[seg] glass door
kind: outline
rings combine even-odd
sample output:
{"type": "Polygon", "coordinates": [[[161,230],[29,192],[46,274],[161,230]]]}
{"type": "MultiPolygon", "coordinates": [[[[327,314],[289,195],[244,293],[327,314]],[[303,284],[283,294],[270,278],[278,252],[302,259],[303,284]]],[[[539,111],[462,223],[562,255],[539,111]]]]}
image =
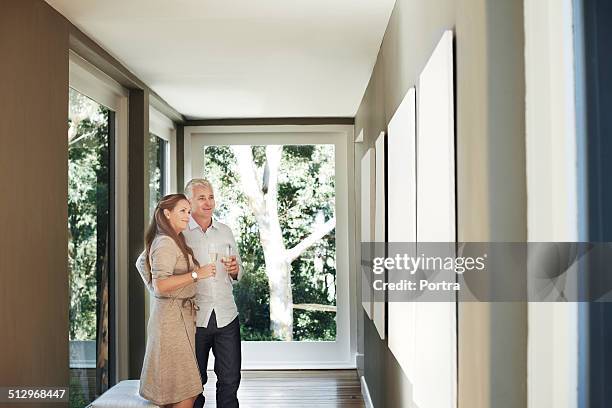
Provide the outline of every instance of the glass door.
{"type": "Polygon", "coordinates": [[[230,226],[235,235],[245,271],[243,278],[234,288],[234,297],[239,310],[243,348],[243,368],[269,368],[350,367],[355,365],[350,349],[350,334],[348,294],[347,221],[346,202],[346,184],[340,186],[346,175],[346,140],[342,134],[293,133],[289,134],[257,133],[248,135],[199,133],[195,130],[185,134],[189,139],[190,158],[185,181],[192,177],[206,177],[214,186],[217,205],[215,217],[230,226]]]}

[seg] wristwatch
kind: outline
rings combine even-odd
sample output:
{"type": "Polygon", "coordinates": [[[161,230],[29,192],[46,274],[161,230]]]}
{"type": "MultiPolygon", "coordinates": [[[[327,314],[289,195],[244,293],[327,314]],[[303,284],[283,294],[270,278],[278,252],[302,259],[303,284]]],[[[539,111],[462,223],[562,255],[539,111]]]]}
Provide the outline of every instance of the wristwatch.
{"type": "Polygon", "coordinates": [[[198,278],[198,275],[196,271],[192,271],[191,273],[191,277],[192,277],[194,282],[197,282],[198,278]]]}

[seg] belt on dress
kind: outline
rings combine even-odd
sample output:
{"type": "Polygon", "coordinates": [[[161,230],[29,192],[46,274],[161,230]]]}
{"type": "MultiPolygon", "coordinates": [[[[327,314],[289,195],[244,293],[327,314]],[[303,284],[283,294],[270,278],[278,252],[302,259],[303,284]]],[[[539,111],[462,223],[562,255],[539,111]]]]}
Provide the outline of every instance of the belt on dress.
{"type": "Polygon", "coordinates": [[[190,308],[192,313],[201,309],[199,307],[196,303],[195,300],[195,296],[181,298],[177,297],[164,296],[158,295],[154,295],[155,298],[165,300],[170,300],[174,301],[177,300],[181,301],[181,307],[185,308],[186,307],[190,308]]]}
{"type": "Polygon", "coordinates": [[[195,300],[195,296],[191,296],[193,297],[183,298],[177,298],[177,300],[181,300],[181,307],[185,308],[186,306],[191,308],[191,310],[192,314],[201,309],[199,307],[196,303],[195,300]]]}

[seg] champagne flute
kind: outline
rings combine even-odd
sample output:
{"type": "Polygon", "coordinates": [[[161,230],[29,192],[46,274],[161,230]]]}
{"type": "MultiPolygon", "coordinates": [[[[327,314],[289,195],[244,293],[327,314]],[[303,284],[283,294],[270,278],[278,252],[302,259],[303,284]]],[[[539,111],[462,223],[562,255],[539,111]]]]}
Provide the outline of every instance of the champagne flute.
{"type": "Polygon", "coordinates": [[[208,252],[209,258],[211,263],[216,263],[218,258],[218,250],[216,245],[214,244],[209,244],[208,247],[208,252]]]}
{"type": "Polygon", "coordinates": [[[228,268],[229,264],[231,261],[231,245],[226,243],[226,244],[221,245],[220,251],[221,257],[221,261],[223,265],[223,271],[226,279],[229,279],[228,268]]]}
{"type": "Polygon", "coordinates": [[[231,261],[232,249],[230,244],[224,244],[221,253],[222,251],[222,262],[225,264],[229,263],[231,261]]]}

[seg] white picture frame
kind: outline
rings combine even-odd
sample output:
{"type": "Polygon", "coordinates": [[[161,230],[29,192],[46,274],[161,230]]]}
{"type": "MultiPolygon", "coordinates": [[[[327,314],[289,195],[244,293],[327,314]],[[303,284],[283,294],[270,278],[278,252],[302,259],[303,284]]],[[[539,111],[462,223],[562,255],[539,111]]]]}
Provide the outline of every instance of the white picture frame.
{"type": "MultiPolygon", "coordinates": [[[[385,172],[385,140],[386,136],[385,132],[381,132],[375,142],[375,177],[376,181],[375,186],[376,195],[375,204],[375,214],[374,241],[378,243],[382,243],[386,242],[386,209],[385,172]]],[[[386,320],[385,303],[384,298],[381,302],[381,294],[377,294],[373,302],[372,307],[373,320],[378,333],[381,339],[385,339],[386,329],[386,320]]]]}

